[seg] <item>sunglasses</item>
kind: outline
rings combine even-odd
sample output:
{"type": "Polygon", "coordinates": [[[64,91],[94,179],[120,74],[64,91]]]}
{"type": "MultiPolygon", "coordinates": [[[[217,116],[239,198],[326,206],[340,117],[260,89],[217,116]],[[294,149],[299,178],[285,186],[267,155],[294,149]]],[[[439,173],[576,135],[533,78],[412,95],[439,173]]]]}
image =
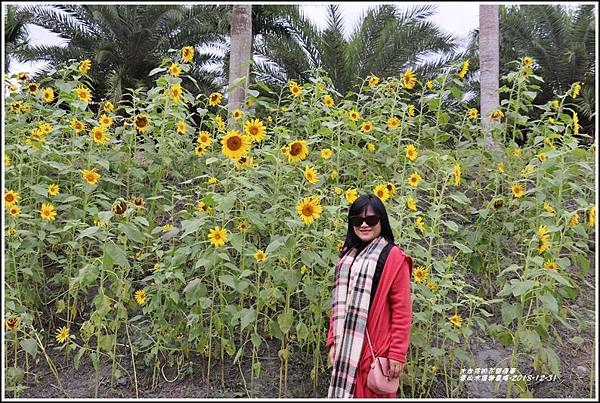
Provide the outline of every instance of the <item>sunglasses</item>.
{"type": "Polygon", "coordinates": [[[378,224],[380,220],[380,217],[375,215],[371,215],[366,217],[358,216],[354,216],[350,217],[350,223],[355,227],[360,227],[364,221],[368,226],[372,227],[378,224]]]}

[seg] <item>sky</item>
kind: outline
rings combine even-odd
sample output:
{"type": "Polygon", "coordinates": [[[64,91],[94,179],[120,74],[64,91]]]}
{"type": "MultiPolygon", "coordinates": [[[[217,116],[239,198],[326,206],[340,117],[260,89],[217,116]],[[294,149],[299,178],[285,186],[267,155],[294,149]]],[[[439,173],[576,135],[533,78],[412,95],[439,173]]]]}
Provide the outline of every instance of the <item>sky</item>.
{"type": "MultiPolygon", "coordinates": [[[[437,11],[430,19],[447,33],[456,35],[466,43],[466,38],[469,32],[478,26],[478,3],[472,2],[379,2],[345,2],[339,3],[344,21],[345,35],[348,36],[358,25],[368,8],[381,4],[393,4],[403,10],[418,4],[432,4],[437,6],[437,11]]],[[[305,2],[301,7],[301,11],[321,29],[327,25],[327,18],[326,9],[328,4],[337,4],[326,2],[305,2]]],[[[30,36],[32,44],[50,44],[62,41],[58,36],[42,28],[35,26],[30,26],[30,36]]],[[[12,61],[10,73],[17,73],[23,71],[31,71],[42,64],[40,63],[21,63],[12,61]]]]}

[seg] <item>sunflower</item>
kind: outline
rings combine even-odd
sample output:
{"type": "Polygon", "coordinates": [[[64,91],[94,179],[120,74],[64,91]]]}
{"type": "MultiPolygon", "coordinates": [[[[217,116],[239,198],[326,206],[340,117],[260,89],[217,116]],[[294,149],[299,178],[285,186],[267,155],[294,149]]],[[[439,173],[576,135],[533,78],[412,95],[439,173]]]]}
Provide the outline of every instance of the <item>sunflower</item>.
{"type": "Polygon", "coordinates": [[[25,80],[29,79],[29,73],[25,72],[22,72],[17,75],[17,80],[22,81],[27,81],[25,80]]]}
{"type": "Polygon", "coordinates": [[[375,144],[374,144],[370,142],[366,144],[366,146],[369,152],[374,152],[376,148],[375,144]]]}
{"type": "Polygon", "coordinates": [[[78,67],[79,72],[83,75],[87,75],[87,74],[91,68],[91,61],[88,59],[83,59],[85,60],[81,61],[78,67]]]}
{"type": "Polygon", "coordinates": [[[588,219],[587,223],[588,227],[593,227],[595,226],[596,218],[596,207],[594,206],[592,206],[589,211],[588,214],[588,219]]]}
{"type": "Polygon", "coordinates": [[[232,115],[235,120],[239,120],[243,116],[243,112],[240,108],[234,110],[232,115]]]}
{"type": "Polygon", "coordinates": [[[106,135],[104,127],[100,126],[95,126],[97,127],[92,128],[90,134],[94,142],[98,144],[105,144],[110,140],[110,136],[106,135]]]}
{"type": "Polygon", "coordinates": [[[242,169],[248,167],[252,167],[253,165],[253,161],[252,157],[246,155],[242,155],[235,163],[235,168],[238,169],[242,169]]]}
{"type": "Polygon", "coordinates": [[[21,211],[20,207],[16,205],[11,205],[9,209],[9,214],[14,217],[18,217],[20,215],[21,211]]]}
{"type": "Polygon", "coordinates": [[[39,129],[43,136],[48,134],[52,131],[53,127],[50,123],[44,122],[43,122],[38,125],[38,127],[39,129]]]}
{"type": "Polygon", "coordinates": [[[426,88],[430,90],[433,88],[433,82],[432,80],[428,80],[425,85],[426,85],[426,88]]]}
{"type": "Polygon", "coordinates": [[[27,91],[32,95],[37,95],[37,94],[39,90],[39,85],[36,83],[29,83],[27,86],[27,91]]]}
{"type": "Polygon", "coordinates": [[[307,181],[312,184],[316,183],[318,180],[318,174],[315,168],[311,167],[307,165],[305,168],[304,172],[304,176],[307,181]]]}
{"type": "Polygon", "coordinates": [[[390,196],[389,191],[386,185],[384,184],[379,184],[374,188],[373,192],[377,197],[383,201],[384,201],[388,200],[390,196]]]}
{"type": "Polygon", "coordinates": [[[304,140],[296,140],[289,144],[286,148],[286,153],[289,162],[298,162],[305,159],[307,157],[308,151],[307,142],[304,140]]]}
{"type": "Polygon", "coordinates": [[[133,202],[134,206],[138,208],[143,208],[145,204],[145,202],[144,198],[140,197],[135,197],[137,198],[134,198],[132,202],[133,202]]]}
{"type": "Polygon", "coordinates": [[[53,101],[55,96],[53,89],[49,87],[46,87],[42,92],[42,100],[47,103],[49,103],[53,101]]]}
{"type": "Polygon", "coordinates": [[[413,276],[415,280],[415,282],[419,283],[426,282],[428,278],[428,271],[422,266],[417,266],[414,271],[413,276]]]}
{"type": "Polygon", "coordinates": [[[389,182],[388,182],[384,185],[387,187],[389,194],[390,197],[394,197],[395,196],[397,191],[396,187],[393,183],[389,182]]]}
{"type": "Polygon", "coordinates": [[[75,118],[71,118],[70,121],[71,126],[75,131],[75,133],[79,133],[84,130],[85,130],[86,126],[85,123],[75,118]]]}
{"type": "Polygon", "coordinates": [[[320,204],[319,196],[314,196],[312,197],[307,197],[302,200],[297,204],[296,209],[305,224],[309,224],[319,217],[322,212],[323,208],[320,204]]]}
{"type": "Polygon", "coordinates": [[[18,101],[11,103],[11,111],[15,112],[16,113],[20,113],[21,111],[21,105],[23,105],[19,102],[18,101]]]}
{"type": "Polygon", "coordinates": [[[112,112],[114,109],[114,105],[109,101],[105,101],[103,105],[103,110],[108,113],[108,112],[112,112]]]}
{"type": "Polygon", "coordinates": [[[127,203],[123,200],[117,200],[112,204],[111,211],[112,211],[114,215],[119,216],[123,215],[126,212],[127,208],[127,203]]]}
{"type": "Polygon", "coordinates": [[[53,196],[54,196],[58,195],[60,190],[59,185],[53,183],[49,185],[47,191],[48,195],[53,196]]]}
{"type": "Polygon", "coordinates": [[[228,158],[236,160],[240,158],[241,156],[246,154],[249,150],[251,143],[250,139],[246,136],[241,134],[236,130],[231,130],[227,135],[223,137],[221,141],[222,145],[222,151],[228,158]]]}
{"type": "Polygon", "coordinates": [[[388,117],[387,124],[391,129],[396,128],[400,126],[400,121],[397,117],[393,116],[389,118],[388,117]]]}
{"type": "Polygon", "coordinates": [[[197,211],[200,212],[210,213],[212,210],[212,208],[210,206],[206,205],[204,201],[200,201],[197,205],[197,211]]]}
{"type": "Polygon", "coordinates": [[[97,182],[101,177],[100,173],[95,172],[96,168],[95,168],[91,170],[82,170],[82,176],[83,178],[88,184],[93,185],[97,183],[97,182]]]}
{"type": "Polygon", "coordinates": [[[303,275],[308,271],[308,267],[307,269],[306,265],[303,265],[300,269],[300,274],[303,275]]]}
{"type": "Polygon", "coordinates": [[[414,117],[415,115],[415,106],[413,104],[409,104],[408,107],[407,112],[409,116],[414,117]]]}
{"type": "Polygon", "coordinates": [[[245,122],[244,129],[244,133],[249,136],[252,140],[256,142],[260,141],[265,138],[265,134],[266,130],[263,122],[259,119],[255,119],[253,120],[249,120],[245,122]]]}
{"type": "Polygon", "coordinates": [[[543,208],[546,212],[551,213],[555,213],[555,209],[551,206],[549,202],[545,201],[544,204],[543,208]]]}
{"type": "Polygon", "coordinates": [[[142,289],[143,290],[138,290],[134,293],[134,297],[136,301],[139,305],[144,305],[146,301],[146,295],[144,290],[142,289]]]}
{"type": "Polygon", "coordinates": [[[134,119],[134,124],[138,132],[143,133],[147,130],[149,126],[151,121],[149,116],[144,114],[139,114],[141,115],[137,115],[134,119]]]}
{"type": "Polygon", "coordinates": [[[418,153],[418,152],[415,146],[411,144],[410,144],[405,147],[405,151],[406,157],[410,159],[411,161],[415,161],[417,157],[418,153]]]}
{"type": "Polygon", "coordinates": [[[325,95],[323,98],[323,104],[328,108],[330,108],[334,106],[334,102],[333,98],[329,95],[325,95]]]}
{"type": "Polygon", "coordinates": [[[202,148],[206,148],[211,144],[212,140],[212,139],[209,132],[207,131],[201,131],[198,135],[197,142],[202,148]]]}
{"type": "Polygon", "coordinates": [[[348,112],[348,115],[351,121],[356,122],[359,118],[360,120],[360,114],[358,111],[352,110],[348,112]]]}
{"type": "Polygon", "coordinates": [[[259,249],[254,255],[256,261],[258,262],[262,262],[266,260],[267,258],[267,256],[262,249],[259,249]]]}
{"type": "Polygon", "coordinates": [[[511,187],[514,197],[519,198],[523,197],[524,195],[524,188],[521,184],[515,183],[511,185],[511,187]]]}
{"type": "Polygon", "coordinates": [[[194,47],[190,46],[186,46],[181,49],[181,56],[184,62],[188,63],[193,60],[194,54],[194,47]]]}
{"type": "Polygon", "coordinates": [[[457,314],[456,314],[449,318],[449,320],[455,327],[460,328],[462,325],[463,319],[457,314]]]}
{"type": "Polygon", "coordinates": [[[333,181],[334,180],[338,177],[338,172],[337,170],[333,170],[330,175],[330,177],[333,181]]]}
{"type": "Polygon", "coordinates": [[[415,224],[419,229],[420,230],[423,232],[425,228],[425,224],[424,224],[422,216],[418,216],[417,218],[416,216],[415,224]]]}
{"type": "Polygon", "coordinates": [[[367,133],[372,131],[373,127],[373,125],[371,121],[366,121],[361,124],[361,130],[363,133],[367,133]]]}
{"type": "Polygon", "coordinates": [[[504,113],[500,110],[497,110],[490,112],[490,118],[493,120],[497,120],[497,121],[501,120],[504,116],[504,113]]]}
{"type": "Polygon", "coordinates": [[[403,74],[402,78],[403,86],[408,89],[413,89],[416,84],[416,78],[415,74],[411,68],[408,68],[403,74]]]}
{"type": "Polygon", "coordinates": [[[218,116],[215,116],[214,120],[217,125],[217,127],[219,131],[223,131],[225,128],[225,124],[221,116],[217,115],[218,116]]]}
{"type": "Polygon", "coordinates": [[[107,128],[113,125],[113,118],[105,114],[102,114],[99,119],[99,122],[102,127],[107,128]]]}
{"type": "Polygon", "coordinates": [[[215,106],[221,104],[222,99],[223,95],[221,93],[217,92],[210,93],[208,101],[210,106],[215,106]]]}
{"type": "Polygon", "coordinates": [[[546,153],[541,152],[538,156],[538,158],[540,162],[544,162],[547,158],[548,157],[544,154],[546,153]]]}
{"type": "Polygon", "coordinates": [[[468,59],[464,61],[458,73],[457,72],[458,77],[463,78],[465,77],[469,69],[470,64],[469,59],[468,59]]]}
{"type": "Polygon", "coordinates": [[[55,208],[52,204],[47,203],[43,203],[41,208],[40,211],[40,215],[42,219],[51,221],[55,219],[57,214],[55,208]]]}
{"type": "Polygon", "coordinates": [[[4,163],[5,167],[9,167],[11,164],[11,160],[8,154],[5,153],[4,156],[4,163]]]}
{"type": "Polygon", "coordinates": [[[5,321],[5,328],[7,332],[11,331],[19,326],[20,320],[18,317],[12,316],[10,317],[8,317],[5,321]]]}
{"type": "Polygon", "coordinates": [[[289,86],[290,92],[295,96],[300,96],[302,93],[302,88],[294,81],[290,81],[289,86]]]}
{"type": "Polygon", "coordinates": [[[532,57],[526,56],[522,58],[522,65],[525,67],[530,67],[532,65],[533,61],[532,57]]]}
{"type": "Polygon", "coordinates": [[[438,284],[435,282],[431,280],[428,280],[426,284],[427,287],[433,292],[437,291],[438,287],[438,284]]]}
{"type": "Polygon", "coordinates": [[[91,95],[91,91],[89,88],[82,86],[78,86],[75,90],[77,97],[81,100],[85,102],[90,102],[92,99],[91,95]]]}
{"type": "Polygon", "coordinates": [[[455,186],[459,186],[461,182],[461,170],[460,163],[459,165],[458,163],[454,165],[453,175],[454,179],[454,184],[455,186]]]}
{"type": "Polygon", "coordinates": [[[573,112],[572,120],[573,122],[573,133],[575,134],[579,134],[579,130],[580,126],[578,123],[578,116],[576,112],[573,112]]]}
{"type": "Polygon", "coordinates": [[[417,208],[415,199],[410,196],[408,196],[406,200],[407,209],[408,207],[410,210],[417,211],[417,208]]]}
{"type": "Polygon", "coordinates": [[[210,184],[214,184],[218,183],[218,179],[215,177],[211,177],[206,181],[210,184]]]}
{"type": "Polygon", "coordinates": [[[62,343],[66,342],[68,340],[69,336],[69,328],[63,326],[56,331],[56,333],[55,337],[57,342],[62,343]]]}
{"type": "Polygon", "coordinates": [[[19,193],[12,190],[9,190],[9,191],[5,193],[4,198],[5,203],[7,206],[11,206],[18,203],[20,198],[19,193]]]}
{"type": "Polygon", "coordinates": [[[574,212],[571,216],[568,223],[569,227],[575,227],[579,222],[579,216],[578,212],[574,212]]]}
{"type": "Polygon", "coordinates": [[[238,227],[241,232],[247,232],[249,228],[249,223],[246,221],[248,220],[243,220],[239,223],[238,227]]]}
{"type": "Polygon", "coordinates": [[[171,99],[176,103],[179,103],[179,101],[182,95],[183,91],[181,85],[178,83],[170,87],[170,95],[171,99]]]}
{"type": "Polygon", "coordinates": [[[574,100],[578,95],[579,95],[581,90],[581,86],[579,82],[574,83],[574,84],[572,88],[572,93],[571,95],[574,100]]]}
{"type": "Polygon", "coordinates": [[[478,114],[478,110],[475,108],[470,108],[467,113],[468,118],[471,119],[476,119],[478,114]]]}
{"type": "Polygon", "coordinates": [[[166,233],[172,230],[173,229],[173,225],[169,223],[167,223],[161,227],[161,231],[164,233],[166,233]]]}
{"type": "Polygon", "coordinates": [[[358,197],[358,190],[355,188],[349,188],[345,193],[345,197],[348,203],[348,204],[352,204],[358,197]]]}
{"type": "Polygon", "coordinates": [[[205,148],[200,145],[199,145],[194,148],[194,153],[199,157],[203,155],[206,150],[205,148]]]}
{"type": "Polygon", "coordinates": [[[517,158],[521,156],[521,149],[518,147],[517,147],[513,149],[512,154],[513,156],[517,157],[517,158]]]}
{"type": "Polygon", "coordinates": [[[171,75],[175,77],[178,77],[180,74],[182,70],[181,69],[177,63],[172,63],[169,69],[171,75]]]}
{"type": "Polygon", "coordinates": [[[208,237],[210,240],[211,244],[217,247],[220,247],[225,246],[224,245],[227,240],[227,231],[224,227],[222,230],[219,226],[214,227],[216,228],[211,229],[209,234],[208,237]]]}
{"type": "Polygon", "coordinates": [[[380,82],[380,78],[376,76],[370,76],[368,80],[368,86],[371,88],[375,86],[380,82]]]}
{"type": "Polygon", "coordinates": [[[417,187],[420,182],[422,178],[421,177],[418,173],[414,172],[411,174],[408,180],[409,185],[414,186],[412,187],[417,187]]]}
{"type": "Polygon", "coordinates": [[[555,271],[559,270],[558,269],[558,264],[551,259],[544,262],[544,268],[555,271]]]}
{"type": "Polygon", "coordinates": [[[187,129],[186,124],[187,123],[183,120],[180,120],[177,125],[177,132],[183,135],[185,134],[187,129]]]}
{"type": "Polygon", "coordinates": [[[321,157],[324,159],[330,159],[332,156],[332,150],[328,148],[326,148],[321,150],[321,157]]]}

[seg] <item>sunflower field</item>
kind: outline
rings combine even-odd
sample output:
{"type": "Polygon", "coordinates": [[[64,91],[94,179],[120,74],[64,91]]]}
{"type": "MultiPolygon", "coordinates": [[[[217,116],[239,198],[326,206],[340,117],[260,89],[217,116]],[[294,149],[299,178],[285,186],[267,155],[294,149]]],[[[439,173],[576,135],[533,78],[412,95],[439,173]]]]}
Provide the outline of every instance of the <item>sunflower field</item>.
{"type": "MultiPolygon", "coordinates": [[[[431,397],[434,382],[442,383],[446,398],[462,396],[458,370],[474,363],[468,340],[482,334],[512,350],[510,367],[526,356],[536,372],[560,374],[558,329],[572,329],[585,320],[565,303],[578,295],[580,281],[587,281],[595,248],[595,146],[580,129],[572,100],[580,94],[580,82],[547,104],[535,104],[538,79],[530,57],[515,61],[513,71],[501,79],[501,107],[492,113],[491,144],[485,140],[478,110],[465,105],[464,77],[469,63],[449,69],[434,80],[423,82],[409,69],[400,77],[366,77],[358,92],[336,93],[329,78],[316,71],[309,83],[292,82],[277,90],[264,83],[252,84],[244,106],[229,116],[223,93],[191,95],[190,48],[175,52],[149,74],[156,78],[153,89],[129,89],[123,102],[95,101],[88,73],[95,66],[88,60],[74,61],[35,83],[25,73],[14,77],[20,85],[5,83],[4,160],[4,366],[7,391],[16,398],[22,394],[35,362],[46,361],[61,387],[56,355],[63,355],[75,367],[90,361],[96,370],[109,365],[115,380],[126,374],[137,387],[137,373],[147,367],[157,381],[164,368],[184,368],[193,357],[204,361],[203,380],[218,370],[223,379],[223,362],[250,362],[250,384],[261,377],[263,349],[267,344],[277,351],[280,396],[285,394],[290,359],[300,356],[312,369],[304,375],[315,385],[330,376],[325,347],[335,264],[347,230],[347,208],[360,193],[374,193],[384,201],[397,244],[413,258],[413,323],[407,366],[398,395],[405,397],[431,397]]],[[[506,395],[532,396],[524,380],[508,383],[506,395]]]]}

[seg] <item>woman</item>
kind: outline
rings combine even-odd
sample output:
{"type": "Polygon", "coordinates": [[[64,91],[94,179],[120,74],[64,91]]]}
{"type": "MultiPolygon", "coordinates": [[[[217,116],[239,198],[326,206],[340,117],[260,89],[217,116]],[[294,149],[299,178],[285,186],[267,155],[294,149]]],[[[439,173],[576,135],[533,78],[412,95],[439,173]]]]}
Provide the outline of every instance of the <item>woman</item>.
{"type": "Polygon", "coordinates": [[[410,292],[410,275],[412,271],[412,259],[396,246],[385,208],[381,200],[376,195],[367,194],[359,196],[350,207],[346,239],[336,266],[328,340],[329,362],[333,367],[328,396],[335,398],[355,397],[359,398],[396,397],[395,393],[380,396],[366,386],[372,358],[365,331],[367,329],[375,356],[388,357],[390,365],[389,377],[398,377],[404,370],[412,320],[412,305],[410,292]]]}

